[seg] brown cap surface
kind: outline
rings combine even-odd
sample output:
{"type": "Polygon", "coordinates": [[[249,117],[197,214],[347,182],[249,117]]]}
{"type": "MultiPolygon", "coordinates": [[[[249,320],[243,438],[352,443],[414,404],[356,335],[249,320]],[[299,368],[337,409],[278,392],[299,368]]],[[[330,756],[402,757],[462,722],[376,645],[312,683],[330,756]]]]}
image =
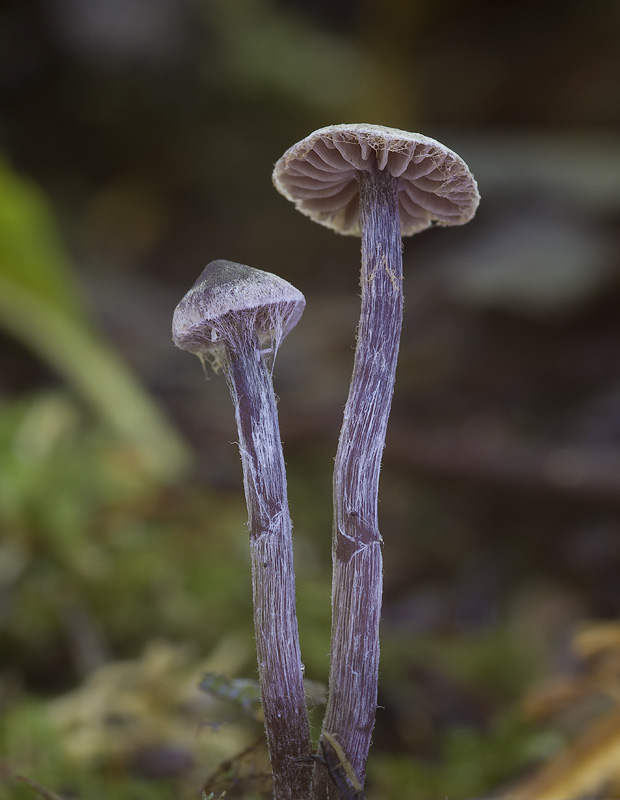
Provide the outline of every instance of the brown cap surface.
{"type": "Polygon", "coordinates": [[[454,152],[439,142],[421,134],[370,124],[342,124],[319,129],[287,150],[275,165],[273,180],[277,189],[303,213],[315,221],[343,234],[360,235],[358,172],[387,170],[397,178],[402,235],[411,235],[436,223],[443,226],[464,224],[474,216],[479,200],[477,185],[466,163],[454,152]]]}

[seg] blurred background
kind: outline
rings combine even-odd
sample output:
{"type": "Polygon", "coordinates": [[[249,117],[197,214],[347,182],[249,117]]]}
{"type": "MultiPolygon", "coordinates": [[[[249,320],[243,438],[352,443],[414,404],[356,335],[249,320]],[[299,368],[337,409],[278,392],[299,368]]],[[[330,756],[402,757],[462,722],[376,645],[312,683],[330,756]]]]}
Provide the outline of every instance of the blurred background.
{"type": "Polygon", "coordinates": [[[207,262],[221,257],[275,272],[295,284],[308,297],[305,316],[280,350],[275,373],[296,543],[299,617],[306,676],[320,683],[327,678],[329,641],[331,470],[351,368],[358,311],[359,240],[339,236],[299,215],[271,186],[272,166],[285,149],[321,125],[367,121],[422,132],[458,151],[477,177],[482,199],[477,217],[465,228],[430,230],[405,241],[405,330],[381,484],[381,526],[386,545],[381,694],[367,783],[368,798],[465,798],[517,791],[522,798],[619,796],[620,556],[620,8],[618,2],[446,0],[7,0],[0,8],[0,775],[5,797],[32,798],[38,789],[13,779],[19,773],[67,798],[189,798],[226,789],[229,797],[265,797],[266,765],[251,680],[255,678],[246,520],[233,414],[224,378],[204,375],[197,360],[170,344],[171,312],[207,262]]]}

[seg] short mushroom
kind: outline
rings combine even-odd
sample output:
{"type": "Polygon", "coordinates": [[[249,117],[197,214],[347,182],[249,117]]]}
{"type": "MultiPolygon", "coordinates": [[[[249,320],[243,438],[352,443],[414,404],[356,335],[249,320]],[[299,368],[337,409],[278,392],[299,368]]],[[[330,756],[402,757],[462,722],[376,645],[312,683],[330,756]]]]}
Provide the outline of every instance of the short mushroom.
{"type": "Polygon", "coordinates": [[[283,338],[297,323],[306,304],[303,295],[288,282],[270,273],[228,261],[218,260],[210,263],[176,308],[173,320],[173,339],[176,345],[197,355],[225,373],[235,410],[249,519],[255,630],[260,685],[276,800],[303,800],[309,796],[311,773],[307,763],[311,748],[295,604],[295,584],[291,527],[287,496],[286,476],[270,367],[283,338]]]}
{"type": "MultiPolygon", "coordinates": [[[[477,186],[466,164],[459,156],[439,142],[422,135],[370,124],[347,124],[321,128],[288,149],[275,165],[273,176],[275,187],[308,217],[342,234],[362,235],[361,308],[354,367],[334,468],[334,513],[331,664],[328,702],[323,725],[323,742],[327,734],[339,743],[358,782],[363,785],[376,708],[379,658],[379,628],[382,588],[382,543],[378,523],[378,492],[380,467],[393,391],[403,313],[401,236],[413,234],[434,225],[461,225],[472,219],[479,201],[477,186]]],[[[324,769],[317,768],[314,797],[336,796],[324,769]]]]}

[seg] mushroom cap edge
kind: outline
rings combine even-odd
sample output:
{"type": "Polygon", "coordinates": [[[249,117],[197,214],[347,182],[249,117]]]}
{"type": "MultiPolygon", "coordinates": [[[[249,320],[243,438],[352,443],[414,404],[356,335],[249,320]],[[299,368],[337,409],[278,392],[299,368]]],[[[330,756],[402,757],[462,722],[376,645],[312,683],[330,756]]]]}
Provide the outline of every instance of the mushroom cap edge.
{"type": "Polygon", "coordinates": [[[377,125],[360,123],[333,125],[318,129],[289,148],[275,164],[273,179],[276,189],[294,204],[299,211],[317,222],[345,235],[360,235],[357,175],[358,171],[387,169],[399,179],[398,193],[402,235],[412,235],[433,225],[448,226],[466,224],[474,215],[480,199],[475,179],[464,160],[453,151],[438,141],[422,134],[377,125]]]}
{"type": "Polygon", "coordinates": [[[211,262],[205,267],[194,284],[178,304],[173,314],[172,337],[176,347],[196,353],[207,353],[211,350],[221,350],[221,344],[218,326],[229,328],[231,323],[255,325],[260,342],[276,336],[279,342],[299,321],[305,306],[305,296],[289,282],[272,273],[227,260],[218,259],[211,262]]]}

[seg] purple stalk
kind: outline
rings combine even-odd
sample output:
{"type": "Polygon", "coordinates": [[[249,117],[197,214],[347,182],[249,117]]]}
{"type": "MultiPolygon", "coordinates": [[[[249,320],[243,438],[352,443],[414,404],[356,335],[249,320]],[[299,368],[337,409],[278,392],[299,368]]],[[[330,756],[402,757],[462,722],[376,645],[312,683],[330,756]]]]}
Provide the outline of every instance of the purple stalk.
{"type": "Polygon", "coordinates": [[[379,660],[379,628],[382,598],[382,542],[378,522],[378,493],[380,468],[393,392],[403,312],[402,275],[402,246],[397,194],[398,179],[386,171],[359,172],[360,216],[362,235],[361,312],[353,372],[336,458],[333,481],[334,507],[331,660],[328,703],[324,720],[321,747],[325,755],[332,752],[334,739],[346,757],[347,765],[327,758],[329,770],[317,765],[312,795],[319,800],[341,796],[334,776],[351,787],[351,797],[356,790],[354,775],[360,787],[364,784],[366,765],[376,713],[379,660]]]}
{"type": "Polygon", "coordinates": [[[239,336],[233,347],[228,346],[229,357],[223,366],[235,408],[249,522],[255,632],[260,686],[273,778],[273,793],[275,800],[303,800],[309,796],[311,773],[307,760],[311,747],[295,606],[295,585],[291,525],[288,505],[286,477],[274,394],[270,374],[261,354],[257,337],[239,336]]]}

